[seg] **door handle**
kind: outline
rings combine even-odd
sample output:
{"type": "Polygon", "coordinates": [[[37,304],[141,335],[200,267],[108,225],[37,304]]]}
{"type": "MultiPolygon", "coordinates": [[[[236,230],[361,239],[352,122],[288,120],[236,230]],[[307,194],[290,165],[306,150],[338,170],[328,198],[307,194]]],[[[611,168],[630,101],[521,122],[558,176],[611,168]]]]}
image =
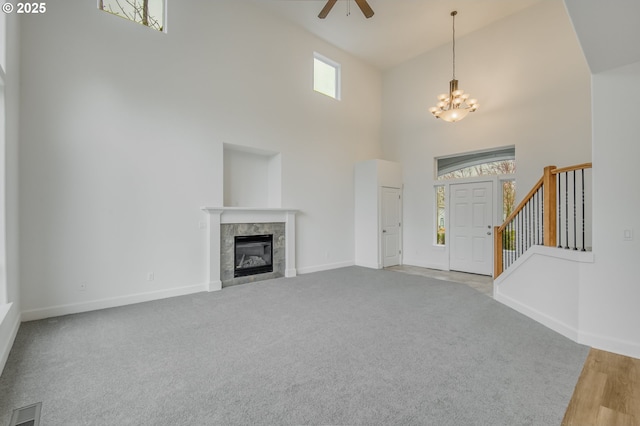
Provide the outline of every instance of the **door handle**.
{"type": "Polygon", "coordinates": [[[493,234],[489,231],[488,230],[487,235],[491,235],[493,234]]]}
{"type": "Polygon", "coordinates": [[[382,230],[383,234],[384,233],[388,232],[386,230],[382,230]]]}

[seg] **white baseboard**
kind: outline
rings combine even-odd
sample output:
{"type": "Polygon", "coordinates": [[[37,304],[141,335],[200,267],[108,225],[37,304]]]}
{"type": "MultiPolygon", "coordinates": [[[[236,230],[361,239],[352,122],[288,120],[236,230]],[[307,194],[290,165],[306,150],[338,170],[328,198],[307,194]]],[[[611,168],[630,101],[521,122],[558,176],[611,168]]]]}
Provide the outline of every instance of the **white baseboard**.
{"type": "Polygon", "coordinates": [[[584,344],[602,350],[640,359],[640,345],[636,342],[632,342],[586,332],[580,332],[579,334],[578,343],[584,344]]]}
{"type": "Polygon", "coordinates": [[[297,271],[295,268],[285,269],[285,277],[289,278],[297,276],[297,271]]]}
{"type": "Polygon", "coordinates": [[[335,269],[351,266],[355,266],[353,261],[346,261],[344,262],[339,262],[328,264],[318,265],[310,267],[300,268],[297,269],[298,273],[303,274],[335,269]]]}
{"type": "Polygon", "coordinates": [[[62,305],[23,311],[22,314],[22,321],[29,321],[96,310],[109,308],[144,302],[185,295],[192,294],[209,290],[209,283],[202,284],[143,293],[84,302],[62,305]]]}
{"type": "Polygon", "coordinates": [[[357,266],[359,266],[374,269],[383,269],[381,265],[377,263],[373,263],[364,261],[357,261],[356,259],[355,264],[357,266]]]}
{"type": "Polygon", "coordinates": [[[18,331],[21,321],[20,314],[15,304],[11,303],[0,306],[0,374],[1,374],[7,361],[18,331]]]}
{"type": "Polygon", "coordinates": [[[207,291],[211,292],[214,291],[218,291],[222,289],[222,281],[220,280],[214,280],[216,281],[212,281],[207,284],[207,291]]]}
{"type": "Polygon", "coordinates": [[[440,264],[425,262],[421,260],[404,257],[402,263],[403,265],[420,267],[424,268],[440,270],[445,271],[449,270],[449,264],[440,264]]]}
{"type": "Polygon", "coordinates": [[[499,302],[521,313],[564,336],[578,343],[579,330],[565,323],[526,305],[507,296],[494,289],[494,299],[499,302]]]}

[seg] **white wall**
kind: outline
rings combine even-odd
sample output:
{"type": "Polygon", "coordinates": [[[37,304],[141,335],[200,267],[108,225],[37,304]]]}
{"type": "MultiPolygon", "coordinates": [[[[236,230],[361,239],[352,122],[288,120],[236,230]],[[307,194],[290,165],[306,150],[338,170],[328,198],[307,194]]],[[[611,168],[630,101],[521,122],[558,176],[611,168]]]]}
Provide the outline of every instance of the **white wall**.
{"type": "MultiPolygon", "coordinates": [[[[560,0],[545,1],[462,38],[456,39],[456,74],[460,87],[479,99],[481,108],[456,124],[435,120],[427,110],[435,104],[437,94],[447,91],[452,69],[450,44],[422,55],[383,74],[383,151],[386,159],[402,163],[404,174],[404,263],[446,269],[448,265],[447,251],[441,247],[423,245],[424,241],[435,241],[434,157],[511,145],[516,147],[518,197],[523,197],[542,175],[543,168],[548,165],[566,166],[591,161],[590,80],[589,71],[564,6],[560,0]]],[[[460,8],[455,24],[459,29],[465,25],[464,8],[460,8]]]]}
{"type": "Polygon", "coordinates": [[[521,256],[502,274],[494,282],[494,299],[532,318],[559,333],[575,341],[579,340],[580,328],[579,320],[580,302],[580,284],[587,269],[593,265],[593,253],[540,246],[533,246],[521,256]]]}
{"type": "Polygon", "coordinates": [[[205,218],[199,207],[223,205],[223,142],[281,153],[282,207],[300,209],[297,232],[297,262],[300,272],[354,263],[353,218],[353,165],[356,161],[379,156],[380,78],[379,72],[315,37],[247,3],[234,0],[209,2],[186,0],[169,4],[166,35],[98,11],[94,1],[71,0],[57,3],[38,19],[24,19],[22,30],[22,113],[25,118],[21,131],[20,175],[22,306],[28,318],[46,316],[54,305],[80,311],[88,301],[106,300],[125,304],[135,293],[163,297],[163,292],[194,291],[205,283],[205,231],[197,226],[205,218]],[[342,102],[312,92],[312,67],[314,50],[342,63],[342,102]],[[145,281],[148,271],[155,272],[155,281],[145,281]],[[86,282],[86,291],[77,290],[86,282]]]}
{"type": "Polygon", "coordinates": [[[637,136],[640,131],[640,125],[634,113],[635,100],[640,96],[640,61],[634,64],[593,75],[593,119],[594,205],[593,218],[594,222],[593,245],[595,261],[582,281],[580,299],[581,303],[580,320],[583,342],[607,350],[640,358],[640,310],[637,305],[640,298],[640,282],[638,278],[638,260],[640,256],[640,181],[635,173],[640,155],[640,147],[637,136]],[[624,229],[633,230],[633,241],[624,241],[624,229]]]}

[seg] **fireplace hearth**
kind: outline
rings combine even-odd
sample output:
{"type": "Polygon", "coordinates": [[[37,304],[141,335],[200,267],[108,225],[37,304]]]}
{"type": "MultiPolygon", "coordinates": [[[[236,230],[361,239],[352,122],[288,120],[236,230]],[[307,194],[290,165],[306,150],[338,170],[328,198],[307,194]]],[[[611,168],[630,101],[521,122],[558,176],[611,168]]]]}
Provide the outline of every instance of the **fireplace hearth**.
{"type": "Polygon", "coordinates": [[[256,235],[234,236],[234,278],[273,272],[273,234],[266,235],[256,235]]]}

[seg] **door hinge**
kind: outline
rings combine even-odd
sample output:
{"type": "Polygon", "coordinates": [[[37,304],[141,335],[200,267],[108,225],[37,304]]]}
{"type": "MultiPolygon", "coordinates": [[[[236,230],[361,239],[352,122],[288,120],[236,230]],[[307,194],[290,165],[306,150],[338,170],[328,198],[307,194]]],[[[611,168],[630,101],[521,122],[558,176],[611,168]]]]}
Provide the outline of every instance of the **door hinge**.
{"type": "Polygon", "coordinates": [[[400,228],[401,224],[400,222],[398,226],[399,226],[400,228]]]}
{"type": "Polygon", "coordinates": [[[399,250],[399,254],[402,254],[402,252],[403,251],[399,250]]]}

